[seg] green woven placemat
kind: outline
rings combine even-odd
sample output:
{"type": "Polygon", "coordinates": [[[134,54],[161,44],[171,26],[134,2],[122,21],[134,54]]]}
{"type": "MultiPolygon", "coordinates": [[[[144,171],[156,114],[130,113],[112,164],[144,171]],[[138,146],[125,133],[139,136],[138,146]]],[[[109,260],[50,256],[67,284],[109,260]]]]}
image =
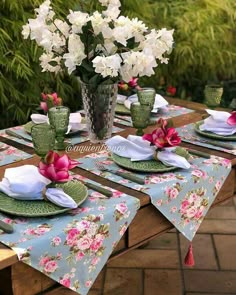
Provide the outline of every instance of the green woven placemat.
{"type": "MultiPolygon", "coordinates": [[[[19,216],[30,217],[37,217],[50,216],[60,214],[72,209],[60,207],[48,201],[43,200],[41,201],[35,201],[17,200],[6,195],[0,191],[0,211],[10,214],[19,216]]],[[[64,192],[74,199],[78,206],[84,202],[88,196],[88,192],[86,187],[80,182],[76,180],[73,180],[66,183],[61,183],[56,184],[56,187],[61,188],[65,191],[64,192]]]]}
{"type": "Polygon", "coordinates": [[[216,139],[230,141],[235,141],[236,139],[236,135],[230,135],[226,136],[220,135],[207,131],[203,131],[199,129],[200,125],[204,124],[203,123],[203,121],[198,121],[200,122],[195,123],[195,131],[199,134],[205,137],[216,139]]]}
{"type": "Polygon", "coordinates": [[[112,158],[114,162],[120,166],[125,168],[131,170],[142,172],[166,172],[171,171],[177,169],[177,167],[171,166],[170,167],[166,166],[162,163],[161,162],[156,160],[140,161],[132,161],[128,158],[122,157],[115,154],[112,154],[112,158]]]}
{"type": "Polygon", "coordinates": [[[124,105],[120,104],[117,103],[115,109],[115,113],[119,114],[123,114],[126,115],[124,114],[128,115],[130,114],[130,110],[125,107],[124,105]]]}

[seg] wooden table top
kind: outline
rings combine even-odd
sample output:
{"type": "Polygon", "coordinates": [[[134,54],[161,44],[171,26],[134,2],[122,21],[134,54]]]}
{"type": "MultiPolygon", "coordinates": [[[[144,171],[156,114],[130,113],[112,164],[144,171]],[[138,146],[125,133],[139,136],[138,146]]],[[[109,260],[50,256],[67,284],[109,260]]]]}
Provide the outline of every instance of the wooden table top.
{"type": "MultiPolygon", "coordinates": [[[[187,108],[195,110],[195,112],[186,114],[173,118],[173,122],[175,127],[179,127],[188,124],[196,122],[202,119],[202,117],[205,113],[206,106],[202,104],[192,102],[178,99],[168,98],[169,103],[172,104],[183,106],[187,108]]],[[[140,201],[142,207],[146,205],[150,204],[150,200],[149,196],[141,192],[139,192],[117,184],[86,171],[79,168],[74,168],[73,172],[80,174],[103,184],[138,198],[140,201]]],[[[8,248],[0,243],[0,270],[15,263],[19,260],[18,259],[14,251],[8,248]]],[[[196,150],[200,150],[214,155],[223,157],[231,160],[233,166],[236,166],[236,156],[226,153],[214,150],[185,143],[182,143],[183,146],[190,147],[196,150]]],[[[6,168],[20,166],[26,164],[30,164],[37,165],[40,159],[36,154],[32,158],[25,160],[20,161],[12,164],[0,167],[0,180],[4,176],[4,172],[6,168]]],[[[22,150],[31,154],[34,154],[34,150],[31,148],[20,144],[0,136],[0,141],[5,142],[22,150]]],[[[122,136],[126,137],[130,134],[135,134],[135,129],[124,126],[119,124],[115,124],[116,126],[121,127],[126,130],[119,133],[122,136]]],[[[83,152],[78,151],[67,153],[72,158],[78,158],[90,153],[92,152],[83,152]]],[[[149,126],[144,132],[151,132],[156,126],[149,126]]],[[[80,144],[80,146],[85,146],[91,143],[85,142],[80,144]]]]}

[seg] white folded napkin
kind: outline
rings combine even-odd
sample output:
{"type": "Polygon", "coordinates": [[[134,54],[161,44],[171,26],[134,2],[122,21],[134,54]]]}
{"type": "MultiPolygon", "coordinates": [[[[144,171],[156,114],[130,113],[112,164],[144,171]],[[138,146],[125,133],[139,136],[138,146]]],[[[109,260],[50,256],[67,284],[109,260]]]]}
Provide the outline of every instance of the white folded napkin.
{"type": "MultiPolygon", "coordinates": [[[[138,98],[137,94],[133,94],[135,95],[132,95],[127,98],[123,95],[118,95],[117,99],[117,103],[122,104],[128,109],[130,109],[132,102],[137,102],[138,100],[138,98]]],[[[155,100],[154,107],[152,111],[153,113],[157,113],[159,110],[164,108],[165,109],[168,104],[168,103],[161,95],[157,94],[156,95],[155,100]]]]}
{"type": "MultiPolygon", "coordinates": [[[[67,129],[67,134],[71,129],[71,131],[84,130],[86,129],[87,125],[82,123],[82,117],[80,113],[78,112],[74,113],[70,113],[68,131],[67,129]]],[[[35,124],[48,123],[49,125],[49,121],[48,116],[39,114],[33,114],[31,115],[31,119],[35,124]]]]}
{"type": "Polygon", "coordinates": [[[229,113],[224,111],[206,110],[207,112],[210,116],[209,117],[205,119],[203,124],[199,126],[199,129],[202,131],[209,131],[216,134],[221,135],[231,135],[235,133],[236,133],[236,127],[231,125],[227,124],[227,119],[232,115],[229,113]]]}
{"type": "MultiPolygon", "coordinates": [[[[150,160],[154,158],[154,154],[157,147],[150,145],[149,141],[145,140],[138,136],[130,135],[126,139],[118,135],[106,140],[106,144],[111,151],[119,156],[129,158],[133,161],[150,160]]],[[[190,169],[190,164],[185,158],[178,155],[174,153],[175,148],[171,147],[172,148],[166,148],[162,151],[157,153],[157,158],[164,164],[168,166],[173,166],[186,169],[190,169]]]]}
{"type": "MultiPolygon", "coordinates": [[[[19,200],[43,200],[43,195],[42,193],[46,185],[52,182],[40,174],[37,167],[32,165],[23,165],[23,166],[12,168],[7,168],[5,171],[4,177],[0,183],[0,191],[13,198],[19,200]]],[[[45,192],[46,198],[53,203],[59,206],[67,208],[77,208],[76,202],[60,188],[48,188],[45,192]]]]}

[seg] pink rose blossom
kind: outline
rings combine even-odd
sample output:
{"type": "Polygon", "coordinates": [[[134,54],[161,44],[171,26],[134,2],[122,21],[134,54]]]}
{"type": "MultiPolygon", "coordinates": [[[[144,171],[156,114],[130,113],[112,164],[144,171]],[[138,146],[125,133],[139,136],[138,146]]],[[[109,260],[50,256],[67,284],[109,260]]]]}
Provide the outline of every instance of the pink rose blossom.
{"type": "Polygon", "coordinates": [[[94,257],[91,262],[92,265],[97,265],[100,260],[100,258],[98,257],[94,257]]]}
{"type": "Polygon", "coordinates": [[[56,246],[60,245],[61,241],[61,238],[59,237],[54,237],[52,241],[52,243],[56,246]]]}
{"type": "Polygon", "coordinates": [[[92,241],[92,240],[89,236],[85,235],[77,241],[77,245],[78,249],[83,250],[81,251],[89,249],[91,245],[92,241]]]}
{"type": "Polygon", "coordinates": [[[39,262],[39,266],[45,266],[48,261],[50,261],[50,257],[46,256],[44,257],[42,257],[39,262]]]}
{"type": "Polygon", "coordinates": [[[194,217],[197,213],[197,208],[196,207],[193,207],[189,208],[186,212],[186,216],[190,219],[194,217]]]}
{"type": "Polygon", "coordinates": [[[55,260],[51,260],[49,261],[45,264],[44,271],[48,273],[52,273],[55,272],[58,267],[58,265],[56,261],[55,260]]]}
{"type": "Polygon", "coordinates": [[[126,204],[125,203],[121,203],[116,205],[116,210],[118,210],[121,214],[125,214],[127,212],[128,208],[126,204]]]}
{"type": "Polygon", "coordinates": [[[185,213],[187,209],[190,205],[189,201],[188,200],[184,200],[181,204],[180,211],[181,213],[185,213]]]}
{"type": "Polygon", "coordinates": [[[13,220],[9,218],[4,218],[3,221],[8,224],[12,224],[13,222],[13,220]]]}
{"type": "Polygon", "coordinates": [[[71,283],[70,278],[64,278],[60,280],[59,283],[68,288],[69,288],[71,283]]]}
{"type": "Polygon", "coordinates": [[[80,233],[80,231],[78,229],[74,228],[73,228],[69,230],[67,234],[66,241],[69,246],[73,246],[76,245],[77,241],[77,237],[80,233]]]}
{"type": "Polygon", "coordinates": [[[92,282],[93,281],[89,280],[85,282],[85,286],[89,288],[92,284],[92,282]]]}
{"type": "Polygon", "coordinates": [[[169,195],[171,199],[174,199],[178,196],[179,192],[176,188],[171,188],[169,192],[169,195]]]}
{"type": "Polygon", "coordinates": [[[102,245],[104,240],[104,236],[100,234],[97,234],[91,244],[91,247],[90,247],[92,251],[97,252],[98,250],[102,245]]]}
{"type": "Polygon", "coordinates": [[[194,170],[192,171],[192,175],[193,175],[199,178],[205,179],[207,175],[206,172],[203,171],[199,169],[194,170]]]}
{"type": "Polygon", "coordinates": [[[236,111],[233,111],[230,116],[227,120],[227,124],[232,125],[232,126],[236,125],[236,111]]]}
{"type": "Polygon", "coordinates": [[[78,252],[76,256],[76,260],[78,261],[82,260],[82,258],[86,255],[82,252],[78,252]]]}
{"type": "Polygon", "coordinates": [[[163,200],[161,199],[157,201],[156,204],[157,206],[161,206],[163,202],[163,200]]]}

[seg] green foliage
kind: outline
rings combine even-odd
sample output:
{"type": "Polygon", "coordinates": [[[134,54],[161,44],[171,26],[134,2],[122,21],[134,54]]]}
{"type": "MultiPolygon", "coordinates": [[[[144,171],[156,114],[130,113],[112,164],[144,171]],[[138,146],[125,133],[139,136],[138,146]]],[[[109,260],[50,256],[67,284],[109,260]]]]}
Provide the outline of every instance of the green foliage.
{"type": "MultiPolygon", "coordinates": [[[[16,124],[21,124],[27,121],[30,114],[39,104],[41,96],[41,92],[51,93],[55,90],[72,109],[76,109],[79,103],[77,82],[75,78],[62,75],[55,76],[47,73],[42,73],[38,59],[41,52],[39,48],[32,42],[24,40],[21,34],[22,26],[26,23],[27,19],[34,17],[34,8],[39,6],[44,1],[40,0],[5,0],[0,2],[0,94],[0,117],[1,115],[0,128],[16,124]]],[[[69,8],[74,8],[74,0],[54,0],[53,5],[58,14],[62,16],[67,15],[69,8]]]]}
{"type": "Polygon", "coordinates": [[[236,40],[235,36],[236,20],[236,4],[235,0],[165,0],[161,1],[151,0],[150,5],[152,6],[153,16],[152,20],[156,27],[161,27],[174,28],[175,47],[171,55],[168,66],[164,65],[158,69],[158,75],[164,75],[170,84],[174,84],[183,85],[191,88],[195,85],[204,85],[208,82],[215,82],[235,78],[236,74],[236,40]]]}

